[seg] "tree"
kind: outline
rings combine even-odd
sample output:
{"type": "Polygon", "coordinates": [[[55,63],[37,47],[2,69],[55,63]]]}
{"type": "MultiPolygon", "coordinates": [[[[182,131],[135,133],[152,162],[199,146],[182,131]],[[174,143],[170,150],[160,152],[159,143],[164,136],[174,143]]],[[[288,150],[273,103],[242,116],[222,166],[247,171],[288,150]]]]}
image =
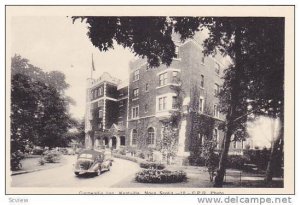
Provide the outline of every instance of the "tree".
{"type": "Polygon", "coordinates": [[[16,54],[12,59],[11,68],[12,73],[11,88],[11,151],[12,155],[20,151],[25,152],[25,147],[36,145],[52,147],[63,145],[66,145],[67,141],[65,137],[64,137],[71,125],[71,121],[68,112],[67,113],[68,102],[63,94],[63,89],[67,87],[67,85],[64,81],[64,74],[56,72],[56,76],[60,76],[62,77],[59,82],[55,77],[51,78],[52,74],[45,73],[40,69],[30,64],[28,60],[16,54]]]}
{"type": "Polygon", "coordinates": [[[78,144],[83,145],[84,145],[85,141],[85,122],[83,118],[82,120],[76,123],[76,127],[77,131],[75,134],[74,139],[78,144]]]}
{"type": "MultiPolygon", "coordinates": [[[[223,149],[215,182],[216,187],[222,187],[231,135],[242,126],[248,118],[248,113],[262,114],[272,116],[278,116],[283,123],[283,87],[284,69],[283,64],[284,20],[281,18],[202,18],[202,25],[208,28],[210,32],[208,38],[204,41],[205,55],[214,55],[218,50],[224,55],[230,56],[234,63],[225,71],[224,82],[220,95],[221,107],[223,112],[226,113],[225,140],[223,149]]],[[[278,136],[283,137],[283,132],[278,136]]]]}
{"type": "Polygon", "coordinates": [[[173,30],[174,32],[179,33],[182,41],[193,36],[195,32],[199,30],[200,18],[188,17],[183,18],[181,17],[97,17],[77,16],[73,17],[72,16],[73,22],[80,18],[82,22],[85,21],[89,30],[87,34],[93,45],[101,51],[107,51],[114,48],[114,42],[126,48],[128,48],[137,55],[143,58],[146,57],[150,67],[158,67],[161,63],[169,66],[175,56],[175,45],[172,39],[173,30]]]}

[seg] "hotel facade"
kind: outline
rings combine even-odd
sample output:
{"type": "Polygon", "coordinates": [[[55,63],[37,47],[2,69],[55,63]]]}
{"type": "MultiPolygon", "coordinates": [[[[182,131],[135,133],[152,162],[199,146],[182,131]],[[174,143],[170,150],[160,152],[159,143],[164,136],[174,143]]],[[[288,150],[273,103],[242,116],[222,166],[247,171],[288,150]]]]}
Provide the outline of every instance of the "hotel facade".
{"type": "MultiPolygon", "coordinates": [[[[224,122],[224,117],[219,111],[219,101],[217,96],[223,82],[222,77],[223,71],[225,67],[223,58],[218,55],[214,57],[203,55],[203,48],[200,41],[193,39],[182,43],[178,42],[176,46],[176,56],[169,67],[162,65],[156,68],[149,67],[145,59],[136,59],[130,63],[128,81],[124,82],[115,78],[108,73],[105,73],[97,79],[88,79],[88,85],[86,94],[86,109],[85,126],[86,138],[85,142],[86,148],[100,149],[105,147],[118,150],[123,148],[132,154],[143,153],[144,157],[153,159],[159,161],[163,161],[164,157],[159,148],[162,140],[164,126],[170,119],[174,113],[180,113],[180,118],[177,128],[178,136],[176,140],[177,142],[176,158],[181,159],[185,159],[194,154],[199,147],[202,146],[206,139],[214,139],[217,143],[217,149],[222,149],[224,134],[219,128],[220,123],[224,122]],[[203,122],[206,117],[214,122],[212,127],[206,128],[203,122]],[[96,131],[92,134],[92,129],[96,131]]],[[[238,154],[245,147],[245,142],[237,142],[231,143],[230,152],[238,154]]]]}

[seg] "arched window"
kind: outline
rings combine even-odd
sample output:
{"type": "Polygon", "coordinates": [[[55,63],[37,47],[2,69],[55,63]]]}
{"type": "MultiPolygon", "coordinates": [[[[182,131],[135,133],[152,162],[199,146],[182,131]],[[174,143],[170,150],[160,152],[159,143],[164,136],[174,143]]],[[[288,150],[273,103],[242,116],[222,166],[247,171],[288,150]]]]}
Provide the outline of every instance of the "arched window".
{"type": "Polygon", "coordinates": [[[134,129],[132,131],[132,136],[131,136],[132,138],[131,143],[132,141],[132,145],[136,145],[137,143],[137,131],[138,130],[134,129]]]}
{"type": "Polygon", "coordinates": [[[149,145],[153,145],[154,143],[154,139],[155,141],[154,136],[155,132],[154,134],[154,128],[153,127],[149,127],[148,129],[148,133],[147,142],[149,145]]]}

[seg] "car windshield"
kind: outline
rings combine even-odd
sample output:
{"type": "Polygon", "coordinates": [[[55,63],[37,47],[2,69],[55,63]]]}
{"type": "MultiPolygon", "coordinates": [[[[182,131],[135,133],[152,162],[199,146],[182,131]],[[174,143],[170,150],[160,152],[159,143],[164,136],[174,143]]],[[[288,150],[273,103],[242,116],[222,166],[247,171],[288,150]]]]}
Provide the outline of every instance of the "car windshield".
{"type": "Polygon", "coordinates": [[[79,158],[85,158],[92,159],[93,155],[92,154],[88,154],[85,153],[81,154],[80,154],[79,158]]]}

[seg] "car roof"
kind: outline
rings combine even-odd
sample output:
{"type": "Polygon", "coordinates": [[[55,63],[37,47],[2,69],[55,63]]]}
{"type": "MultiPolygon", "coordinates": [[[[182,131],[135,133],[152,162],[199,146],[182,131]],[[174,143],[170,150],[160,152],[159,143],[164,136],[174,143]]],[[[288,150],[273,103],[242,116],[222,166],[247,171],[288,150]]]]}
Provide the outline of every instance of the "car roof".
{"type": "Polygon", "coordinates": [[[84,154],[90,154],[94,156],[92,157],[95,157],[99,155],[103,155],[105,153],[94,150],[82,150],[79,154],[79,155],[84,154]]]}

